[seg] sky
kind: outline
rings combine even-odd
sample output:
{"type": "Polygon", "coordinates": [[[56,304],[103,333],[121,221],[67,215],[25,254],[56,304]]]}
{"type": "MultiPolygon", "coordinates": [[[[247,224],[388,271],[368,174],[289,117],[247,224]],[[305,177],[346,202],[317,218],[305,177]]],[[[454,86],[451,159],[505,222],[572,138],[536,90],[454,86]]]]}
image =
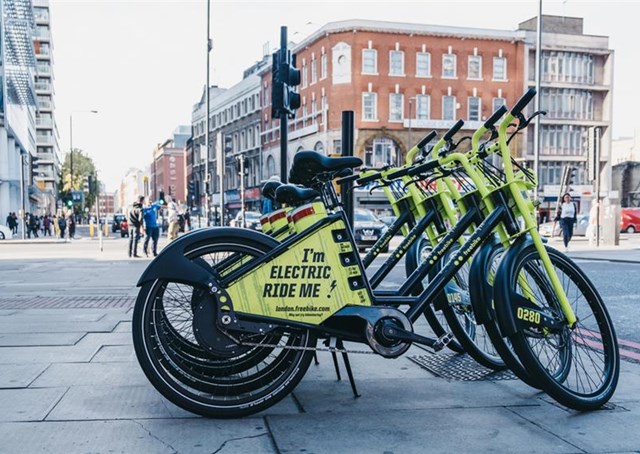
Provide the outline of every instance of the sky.
{"type": "MultiPolygon", "coordinates": [[[[73,147],[85,150],[96,162],[100,178],[112,192],[130,167],[144,168],[150,164],[154,147],[170,137],[179,124],[190,124],[192,106],[199,100],[206,81],[206,1],[133,0],[129,1],[99,0],[50,0],[54,60],[56,116],[62,152],[70,150],[69,118],[73,114],[73,147]]],[[[350,19],[364,19],[512,30],[521,22],[537,15],[538,0],[482,1],[329,1],[318,2],[302,0],[284,2],[234,0],[230,1],[211,0],[211,33],[213,44],[210,79],[213,86],[230,87],[241,80],[243,70],[261,58],[264,44],[269,43],[269,49],[278,48],[280,25],[288,26],[290,41],[299,41],[327,22],[350,19]]],[[[613,109],[613,137],[632,136],[640,126],[638,117],[640,54],[637,50],[637,21],[640,16],[640,1],[605,1],[543,0],[543,14],[584,17],[584,33],[609,36],[609,47],[615,51],[613,109]]]]}

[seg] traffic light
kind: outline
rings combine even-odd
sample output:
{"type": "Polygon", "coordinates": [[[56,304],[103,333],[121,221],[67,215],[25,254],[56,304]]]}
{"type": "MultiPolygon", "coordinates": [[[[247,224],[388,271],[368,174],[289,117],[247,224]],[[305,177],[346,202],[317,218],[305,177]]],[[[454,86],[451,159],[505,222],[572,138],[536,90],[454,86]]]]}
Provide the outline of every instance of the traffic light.
{"type": "Polygon", "coordinates": [[[295,87],[301,84],[301,73],[296,67],[296,56],[286,49],[280,49],[273,54],[272,65],[272,117],[279,117],[284,114],[293,117],[296,109],[300,108],[301,104],[301,95],[295,91],[295,87]]]}
{"type": "Polygon", "coordinates": [[[161,204],[165,204],[166,203],[165,199],[165,195],[164,191],[161,190],[159,193],[159,200],[161,204]]]}

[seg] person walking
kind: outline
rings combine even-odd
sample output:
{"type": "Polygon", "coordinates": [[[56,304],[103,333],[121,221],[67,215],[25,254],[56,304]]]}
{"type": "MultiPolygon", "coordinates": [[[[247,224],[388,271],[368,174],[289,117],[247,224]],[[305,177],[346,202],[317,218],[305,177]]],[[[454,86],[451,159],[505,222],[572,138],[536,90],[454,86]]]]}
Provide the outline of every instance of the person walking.
{"type": "Polygon", "coordinates": [[[51,220],[49,215],[47,213],[44,218],[42,222],[43,226],[43,236],[51,236],[51,220]]]}
{"type": "Polygon", "coordinates": [[[12,216],[13,218],[13,234],[16,235],[18,234],[18,229],[19,223],[17,215],[14,211],[12,216]]]}
{"type": "Polygon", "coordinates": [[[569,193],[565,193],[562,198],[562,203],[558,206],[557,216],[563,235],[563,240],[566,253],[568,250],[569,243],[573,235],[574,226],[577,222],[577,207],[575,203],[571,201],[571,197],[569,193]]]}
{"type": "Polygon", "coordinates": [[[143,225],[143,216],[142,205],[144,201],[144,196],[138,196],[136,201],[129,208],[127,214],[128,224],[129,242],[128,253],[129,257],[133,257],[137,258],[140,257],[137,252],[139,242],[143,225]]]}
{"type": "Polygon", "coordinates": [[[157,223],[157,215],[161,208],[160,204],[156,203],[152,203],[150,197],[147,201],[147,206],[143,208],[144,229],[146,234],[143,246],[143,250],[146,256],[149,256],[148,249],[149,241],[152,240],[152,247],[153,257],[157,256],[157,246],[159,235],[159,227],[157,223]]]}
{"type": "Polygon", "coordinates": [[[74,212],[70,209],[68,216],[67,222],[69,235],[69,239],[75,239],[76,221],[74,212]]]}
{"type": "Polygon", "coordinates": [[[65,237],[65,233],[67,225],[66,220],[64,214],[60,214],[58,218],[58,226],[60,233],[60,239],[64,239],[65,237]]]}
{"type": "Polygon", "coordinates": [[[168,220],[169,224],[168,235],[168,240],[171,241],[177,238],[179,229],[179,217],[178,206],[171,196],[167,196],[167,200],[168,220]]]}

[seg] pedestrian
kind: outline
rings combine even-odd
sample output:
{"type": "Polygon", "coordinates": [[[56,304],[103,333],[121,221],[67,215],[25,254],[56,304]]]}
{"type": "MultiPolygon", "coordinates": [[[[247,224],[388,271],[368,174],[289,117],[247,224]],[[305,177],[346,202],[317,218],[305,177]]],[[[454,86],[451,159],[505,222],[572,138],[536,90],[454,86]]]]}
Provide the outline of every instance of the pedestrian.
{"type": "Polygon", "coordinates": [[[168,220],[169,224],[168,233],[168,240],[171,241],[177,238],[179,229],[179,217],[178,206],[171,196],[167,196],[167,200],[168,220]]]}
{"type": "Polygon", "coordinates": [[[140,257],[137,253],[138,244],[140,239],[141,233],[143,226],[143,218],[142,205],[144,201],[144,196],[138,196],[136,200],[128,209],[127,215],[128,221],[129,244],[128,253],[129,257],[133,257],[137,258],[140,257]]]}
{"type": "Polygon", "coordinates": [[[14,235],[17,235],[18,231],[18,228],[19,224],[17,215],[14,211],[13,214],[13,231],[14,235]]]}
{"type": "Polygon", "coordinates": [[[69,239],[75,239],[76,224],[74,212],[70,209],[69,212],[67,222],[69,233],[69,239]]]}
{"type": "Polygon", "coordinates": [[[575,203],[571,201],[571,197],[569,193],[565,193],[562,198],[562,202],[558,207],[556,219],[559,221],[563,236],[563,240],[565,248],[566,253],[568,250],[569,243],[573,235],[574,226],[577,222],[577,207],[575,203]]]}
{"type": "Polygon", "coordinates": [[[157,215],[161,208],[160,203],[152,203],[151,198],[148,198],[146,207],[143,208],[144,229],[146,234],[143,249],[144,253],[148,257],[148,249],[149,241],[152,240],[152,247],[153,257],[157,256],[157,246],[159,235],[159,227],[157,223],[157,215]]]}
{"type": "Polygon", "coordinates": [[[42,223],[43,225],[43,236],[51,236],[51,220],[49,215],[47,213],[44,218],[42,223]]]}
{"type": "Polygon", "coordinates": [[[64,239],[66,230],[67,224],[64,214],[60,214],[58,218],[58,226],[60,233],[60,239],[64,239]]]}
{"type": "Polygon", "coordinates": [[[13,222],[12,213],[10,212],[7,216],[6,220],[6,224],[9,229],[12,230],[14,229],[12,228],[13,222]]]}

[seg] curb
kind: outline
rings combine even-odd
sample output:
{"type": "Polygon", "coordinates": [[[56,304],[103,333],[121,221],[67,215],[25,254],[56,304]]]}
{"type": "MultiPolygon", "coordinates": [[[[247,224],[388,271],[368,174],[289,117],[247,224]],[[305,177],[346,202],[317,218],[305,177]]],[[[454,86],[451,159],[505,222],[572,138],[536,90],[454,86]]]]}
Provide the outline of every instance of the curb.
{"type": "Polygon", "coordinates": [[[578,259],[579,260],[583,260],[604,261],[618,263],[640,264],[640,259],[638,260],[637,260],[610,258],[595,257],[575,256],[569,255],[570,258],[574,260],[578,259]]]}

